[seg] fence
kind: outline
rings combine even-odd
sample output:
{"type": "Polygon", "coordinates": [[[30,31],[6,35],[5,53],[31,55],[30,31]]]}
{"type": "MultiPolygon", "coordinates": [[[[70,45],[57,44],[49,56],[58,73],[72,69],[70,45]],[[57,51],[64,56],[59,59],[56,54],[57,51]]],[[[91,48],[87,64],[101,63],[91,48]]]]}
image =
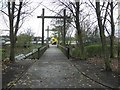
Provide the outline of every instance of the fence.
{"type": "Polygon", "coordinates": [[[28,58],[29,59],[39,59],[44,52],[45,52],[48,47],[48,45],[44,45],[46,46],[40,46],[39,48],[35,49],[31,52],[25,55],[21,54],[15,57],[15,59],[20,60],[28,58]]]}
{"type": "Polygon", "coordinates": [[[67,56],[68,60],[70,57],[70,48],[71,47],[67,46],[66,47],[59,44],[59,45],[56,46],[61,49],[63,53],[67,56]]]}

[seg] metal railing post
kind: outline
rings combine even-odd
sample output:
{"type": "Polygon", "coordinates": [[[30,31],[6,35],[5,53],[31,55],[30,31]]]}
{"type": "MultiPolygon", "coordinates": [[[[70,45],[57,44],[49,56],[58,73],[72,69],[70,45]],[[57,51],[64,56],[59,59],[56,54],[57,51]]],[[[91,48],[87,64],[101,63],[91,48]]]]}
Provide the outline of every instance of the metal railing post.
{"type": "Polygon", "coordinates": [[[40,57],[40,46],[38,49],[38,60],[40,57]]]}
{"type": "Polygon", "coordinates": [[[67,56],[68,60],[70,56],[69,53],[70,55],[69,51],[70,53],[70,48],[68,46],[67,48],[67,56]]]}

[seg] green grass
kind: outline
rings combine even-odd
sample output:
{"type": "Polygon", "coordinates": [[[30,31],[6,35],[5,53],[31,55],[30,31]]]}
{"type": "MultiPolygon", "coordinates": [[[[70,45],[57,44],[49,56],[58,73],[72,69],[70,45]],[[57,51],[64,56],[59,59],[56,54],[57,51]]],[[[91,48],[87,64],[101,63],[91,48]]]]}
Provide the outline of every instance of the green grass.
{"type": "MultiPolygon", "coordinates": [[[[86,58],[93,57],[102,57],[102,48],[100,44],[94,44],[96,45],[91,45],[85,46],[84,50],[85,48],[85,54],[86,58]]],[[[77,47],[73,49],[72,52],[72,56],[79,57],[80,57],[80,51],[78,47],[77,47]]],[[[117,56],[118,51],[118,47],[116,44],[114,47],[114,55],[117,56]]],[[[110,55],[110,45],[107,45],[108,55],[110,55]]]]}
{"type": "Polygon", "coordinates": [[[72,56],[77,57],[79,57],[80,53],[80,51],[78,47],[76,47],[72,52],[72,56]]]}
{"type": "MultiPolygon", "coordinates": [[[[85,47],[86,53],[88,57],[95,57],[93,56],[101,57],[102,55],[102,46],[98,44],[96,45],[90,45],[85,47]]],[[[114,45],[114,50],[113,48],[114,52],[114,55],[116,55],[118,51],[118,49],[117,45],[114,45]]],[[[110,45],[107,45],[107,48],[108,52],[107,50],[109,56],[110,54],[110,45]]]]}
{"type": "MultiPolygon", "coordinates": [[[[32,51],[32,50],[37,48],[41,46],[39,45],[31,45],[31,46],[27,48],[21,47],[16,47],[15,50],[15,56],[19,55],[20,54],[26,54],[32,51]]],[[[4,60],[4,59],[9,57],[10,53],[10,46],[4,46],[1,50],[0,52],[2,52],[2,60],[4,60]]]]}
{"type": "Polygon", "coordinates": [[[85,47],[86,53],[88,57],[101,56],[102,56],[102,49],[101,45],[90,45],[85,47]]]}

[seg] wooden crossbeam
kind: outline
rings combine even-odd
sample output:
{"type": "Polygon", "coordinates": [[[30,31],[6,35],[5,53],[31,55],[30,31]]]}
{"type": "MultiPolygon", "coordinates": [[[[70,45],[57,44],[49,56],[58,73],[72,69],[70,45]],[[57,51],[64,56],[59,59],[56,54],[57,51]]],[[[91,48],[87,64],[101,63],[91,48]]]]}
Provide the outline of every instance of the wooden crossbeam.
{"type": "Polygon", "coordinates": [[[42,44],[44,44],[44,19],[47,18],[54,18],[55,19],[56,18],[65,20],[64,21],[64,35],[63,37],[64,41],[64,45],[65,43],[65,33],[66,23],[66,19],[71,17],[66,16],[66,10],[64,8],[64,16],[44,16],[44,9],[42,9],[42,15],[41,16],[37,16],[37,18],[42,18],[42,44]]]}
{"type": "MultiPolygon", "coordinates": [[[[60,19],[66,17],[64,16],[37,16],[37,18],[56,18],[60,19]]],[[[71,17],[67,17],[65,18],[69,18],[71,17]]]]}

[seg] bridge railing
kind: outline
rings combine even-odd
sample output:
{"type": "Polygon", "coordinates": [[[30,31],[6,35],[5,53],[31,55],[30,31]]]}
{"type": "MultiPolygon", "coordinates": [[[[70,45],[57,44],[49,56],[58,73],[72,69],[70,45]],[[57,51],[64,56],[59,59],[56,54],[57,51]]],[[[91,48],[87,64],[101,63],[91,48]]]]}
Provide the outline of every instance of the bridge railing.
{"type": "Polygon", "coordinates": [[[38,59],[39,59],[49,46],[50,45],[46,45],[42,47],[39,47],[38,50],[38,59]]]}
{"type": "Polygon", "coordinates": [[[46,50],[48,47],[48,45],[43,45],[45,46],[41,46],[36,49],[35,49],[31,52],[25,55],[22,54],[15,57],[16,60],[19,60],[28,59],[26,58],[31,59],[39,59],[46,50]]]}
{"type": "Polygon", "coordinates": [[[68,46],[63,46],[59,44],[56,46],[61,49],[64,54],[66,55],[69,60],[70,57],[70,47],[68,46]]]}

